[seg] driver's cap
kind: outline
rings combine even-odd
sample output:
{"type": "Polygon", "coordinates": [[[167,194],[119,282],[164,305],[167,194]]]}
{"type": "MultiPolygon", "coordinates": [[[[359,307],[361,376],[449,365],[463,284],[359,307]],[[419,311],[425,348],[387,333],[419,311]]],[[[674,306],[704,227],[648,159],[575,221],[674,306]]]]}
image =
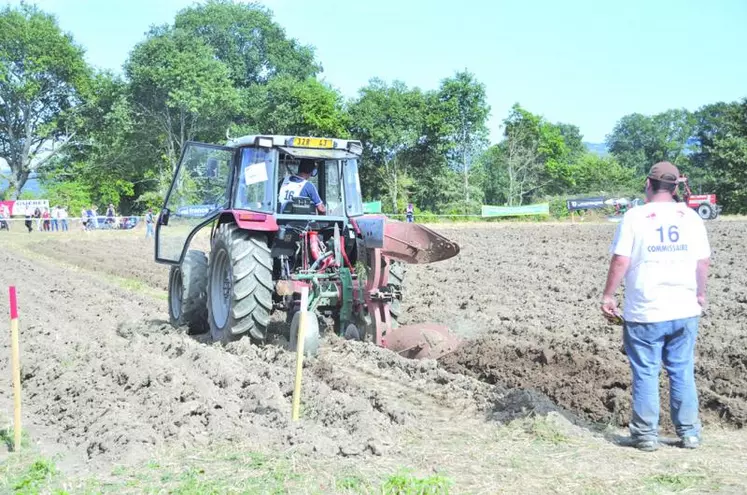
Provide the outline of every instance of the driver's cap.
{"type": "Polygon", "coordinates": [[[678,168],[670,162],[663,161],[657,163],[652,166],[648,175],[649,179],[655,180],[666,183],[676,184],[680,176],[678,168]]]}

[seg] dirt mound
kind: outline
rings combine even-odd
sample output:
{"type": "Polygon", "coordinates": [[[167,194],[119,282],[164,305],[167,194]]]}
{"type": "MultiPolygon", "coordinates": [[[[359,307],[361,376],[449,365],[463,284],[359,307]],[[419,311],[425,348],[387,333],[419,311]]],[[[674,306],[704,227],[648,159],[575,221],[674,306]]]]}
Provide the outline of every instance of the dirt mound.
{"type": "MultiPolygon", "coordinates": [[[[509,387],[533,388],[546,394],[561,406],[594,421],[627,424],[630,406],[630,377],[627,359],[621,349],[621,329],[607,324],[599,315],[598,303],[606,274],[608,259],[607,251],[614,229],[612,225],[517,225],[449,228],[444,234],[461,244],[462,252],[459,257],[438,264],[410,267],[402,322],[433,321],[445,324],[464,336],[477,339],[442,361],[445,369],[509,387]]],[[[709,283],[709,308],[702,320],[696,359],[696,374],[702,406],[709,420],[723,419],[740,427],[747,423],[747,273],[741,267],[747,266],[747,228],[743,222],[709,222],[708,226],[713,252],[712,274],[709,283]]],[[[662,404],[668,404],[666,381],[662,378],[662,404]]],[[[662,419],[666,425],[668,412],[662,410],[662,419]]]]}

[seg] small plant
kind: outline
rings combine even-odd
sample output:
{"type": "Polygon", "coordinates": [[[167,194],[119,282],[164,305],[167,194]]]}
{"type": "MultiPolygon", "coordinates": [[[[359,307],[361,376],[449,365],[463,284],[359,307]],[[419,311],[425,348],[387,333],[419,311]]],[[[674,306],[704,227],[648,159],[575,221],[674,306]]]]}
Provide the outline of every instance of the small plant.
{"type": "Polygon", "coordinates": [[[383,494],[390,495],[431,495],[448,494],[448,489],[451,484],[451,480],[441,475],[434,475],[423,478],[419,478],[406,471],[402,471],[388,478],[383,485],[382,490],[383,494]]]}
{"type": "Polygon", "coordinates": [[[532,434],[536,439],[542,442],[557,445],[569,442],[568,436],[558,430],[557,426],[545,418],[539,418],[539,417],[531,420],[528,426],[528,432],[532,434]]]}
{"type": "MultiPolygon", "coordinates": [[[[0,441],[4,443],[9,451],[14,451],[14,446],[15,442],[14,437],[14,429],[12,425],[8,425],[6,428],[0,429],[0,441]]],[[[29,446],[29,441],[28,436],[25,430],[22,430],[21,435],[21,447],[25,448],[29,446]]]]}
{"type": "Polygon", "coordinates": [[[43,459],[38,459],[29,466],[19,481],[13,487],[16,493],[38,493],[43,484],[48,483],[58,472],[55,465],[50,461],[43,459]]]}
{"type": "Polygon", "coordinates": [[[658,474],[646,478],[646,484],[653,489],[657,488],[663,490],[670,492],[691,491],[695,489],[699,484],[705,480],[705,476],[696,474],[658,474]]]}
{"type": "Polygon", "coordinates": [[[360,492],[365,487],[366,483],[363,479],[358,476],[354,475],[350,475],[337,479],[335,484],[338,491],[349,491],[360,492]]]}

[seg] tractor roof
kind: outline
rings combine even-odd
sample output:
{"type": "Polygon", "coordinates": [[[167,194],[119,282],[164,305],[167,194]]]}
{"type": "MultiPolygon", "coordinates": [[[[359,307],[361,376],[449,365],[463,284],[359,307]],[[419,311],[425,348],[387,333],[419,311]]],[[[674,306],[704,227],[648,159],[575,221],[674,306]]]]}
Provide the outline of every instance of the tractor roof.
{"type": "Polygon", "coordinates": [[[282,135],[248,135],[231,139],[225,144],[231,147],[254,146],[252,145],[267,146],[269,145],[264,143],[272,139],[272,146],[280,148],[290,154],[296,155],[300,155],[307,152],[317,155],[336,154],[335,151],[351,153],[356,156],[360,156],[362,152],[362,143],[358,140],[353,140],[330,138],[322,138],[282,135]]]}

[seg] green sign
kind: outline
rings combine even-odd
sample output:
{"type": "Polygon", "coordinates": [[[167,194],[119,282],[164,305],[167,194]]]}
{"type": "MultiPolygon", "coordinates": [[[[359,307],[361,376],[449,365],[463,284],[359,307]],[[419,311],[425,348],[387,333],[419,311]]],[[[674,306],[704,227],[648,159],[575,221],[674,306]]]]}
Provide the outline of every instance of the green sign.
{"type": "Polygon", "coordinates": [[[539,215],[549,215],[549,203],[544,203],[542,204],[529,205],[512,207],[498,206],[492,206],[482,205],[482,217],[499,217],[516,216],[539,215]]]}
{"type": "Polygon", "coordinates": [[[373,214],[377,213],[381,213],[382,210],[382,206],[381,201],[377,201],[373,202],[363,203],[363,209],[364,213],[373,214]]]}

